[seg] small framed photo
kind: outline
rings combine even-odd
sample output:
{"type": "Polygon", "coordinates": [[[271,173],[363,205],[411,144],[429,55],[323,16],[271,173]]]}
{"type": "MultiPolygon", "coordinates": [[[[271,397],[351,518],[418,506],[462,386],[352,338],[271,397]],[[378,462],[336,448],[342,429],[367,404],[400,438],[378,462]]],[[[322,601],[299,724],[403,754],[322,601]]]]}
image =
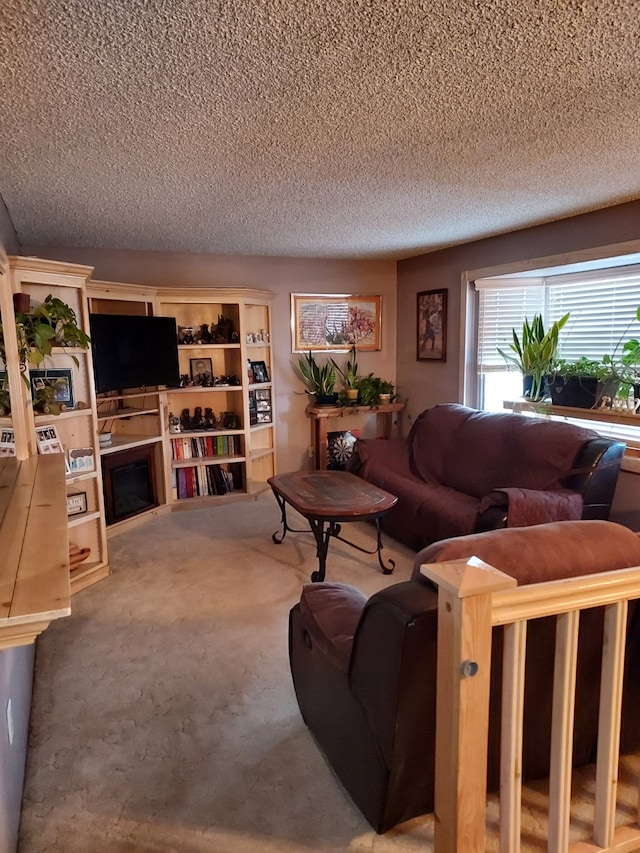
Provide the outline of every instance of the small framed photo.
{"type": "Polygon", "coordinates": [[[16,456],[15,437],[13,428],[3,427],[0,431],[0,457],[9,456],[16,456]]]}
{"type": "Polygon", "coordinates": [[[34,369],[29,372],[31,387],[32,399],[36,402],[41,400],[58,404],[70,409],[74,407],[74,400],[72,378],[72,371],[68,369],[53,369],[34,369]]]}
{"type": "Polygon", "coordinates": [[[441,289],[421,292],[417,293],[417,360],[446,361],[447,302],[447,289],[441,289]]]}
{"type": "Polygon", "coordinates": [[[254,381],[256,384],[269,382],[270,380],[267,368],[265,361],[254,361],[250,362],[254,377],[254,381]]]}
{"type": "Polygon", "coordinates": [[[67,495],[67,514],[69,517],[83,514],[87,512],[87,496],[86,492],[79,492],[67,495]]]}
{"type": "Polygon", "coordinates": [[[70,474],[75,475],[92,472],[95,467],[95,456],[93,448],[74,448],[68,450],[67,454],[68,462],[68,470],[70,474]]]}
{"type": "Polygon", "coordinates": [[[64,453],[64,448],[54,425],[44,425],[40,426],[36,426],[35,429],[38,451],[40,454],[64,453]]]}
{"type": "Polygon", "coordinates": [[[190,368],[191,378],[195,385],[200,385],[211,386],[213,383],[213,367],[211,358],[192,358],[190,361],[190,368]]]}

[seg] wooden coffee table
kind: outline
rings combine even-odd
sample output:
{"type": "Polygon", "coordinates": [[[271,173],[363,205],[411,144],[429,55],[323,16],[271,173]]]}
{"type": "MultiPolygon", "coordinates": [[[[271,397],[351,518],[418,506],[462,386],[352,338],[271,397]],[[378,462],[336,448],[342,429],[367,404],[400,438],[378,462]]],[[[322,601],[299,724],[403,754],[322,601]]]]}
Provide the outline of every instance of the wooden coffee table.
{"type": "Polygon", "coordinates": [[[390,574],[396,566],[390,558],[387,565],[383,562],[380,521],[381,517],[397,503],[397,497],[348,472],[336,471],[324,471],[306,472],[300,471],[273,476],[268,480],[281,511],[282,532],[272,534],[272,540],[279,545],[285,538],[287,531],[299,533],[306,531],[292,529],[287,523],[286,508],[287,502],[308,521],[317,544],[318,569],[310,575],[313,582],[323,581],[325,577],[327,551],[332,536],[365,553],[377,554],[380,567],[385,574],[390,574]],[[377,545],[375,550],[369,551],[342,537],[340,523],[367,520],[376,520],[377,545]]]}

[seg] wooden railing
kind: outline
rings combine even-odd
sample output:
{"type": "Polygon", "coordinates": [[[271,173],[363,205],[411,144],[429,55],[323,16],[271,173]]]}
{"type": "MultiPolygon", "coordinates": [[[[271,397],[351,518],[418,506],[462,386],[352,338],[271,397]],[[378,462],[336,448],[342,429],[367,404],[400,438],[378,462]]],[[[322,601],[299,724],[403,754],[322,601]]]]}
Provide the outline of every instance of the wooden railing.
{"type": "Polygon", "coordinates": [[[525,647],[528,620],[546,616],[557,616],[550,761],[547,849],[553,853],[623,853],[640,850],[640,824],[615,827],[622,693],[628,602],[640,598],[640,567],[517,587],[514,579],[475,558],[421,566],[422,574],[438,585],[438,635],[435,812],[435,853],[478,853],[485,849],[487,754],[492,627],[504,625],[500,775],[500,853],[517,853],[520,849],[525,647]],[[604,624],[596,772],[595,805],[591,839],[569,844],[573,725],[579,619],[581,610],[604,605],[604,624]]]}

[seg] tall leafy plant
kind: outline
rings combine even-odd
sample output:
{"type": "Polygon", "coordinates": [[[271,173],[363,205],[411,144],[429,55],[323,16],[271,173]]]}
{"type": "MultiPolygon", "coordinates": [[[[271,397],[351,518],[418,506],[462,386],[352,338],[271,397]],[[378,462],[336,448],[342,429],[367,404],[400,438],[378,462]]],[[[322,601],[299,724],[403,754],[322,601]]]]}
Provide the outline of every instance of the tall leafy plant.
{"type": "Polygon", "coordinates": [[[542,388],[545,377],[551,372],[555,361],[557,357],[559,334],[569,318],[569,312],[557,321],[545,332],[542,314],[536,314],[530,323],[525,317],[520,338],[516,330],[512,330],[513,340],[509,347],[511,353],[498,349],[499,354],[507,363],[515,365],[519,369],[523,376],[532,376],[532,382],[529,394],[531,399],[540,399],[542,395],[542,388]]]}
{"type": "Polygon", "coordinates": [[[298,364],[300,372],[307,386],[306,393],[323,396],[330,396],[334,393],[336,378],[336,370],[335,365],[331,360],[322,365],[317,363],[311,351],[310,351],[300,358],[298,364]]]}

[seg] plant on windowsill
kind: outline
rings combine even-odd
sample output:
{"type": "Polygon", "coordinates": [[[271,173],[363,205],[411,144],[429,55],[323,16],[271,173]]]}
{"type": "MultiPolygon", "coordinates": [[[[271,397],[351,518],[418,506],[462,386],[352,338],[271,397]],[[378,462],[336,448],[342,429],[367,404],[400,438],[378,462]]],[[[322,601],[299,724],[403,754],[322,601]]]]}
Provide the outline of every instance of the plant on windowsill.
{"type": "Polygon", "coordinates": [[[335,364],[330,360],[320,366],[310,350],[303,357],[299,358],[298,365],[301,376],[307,387],[304,392],[314,397],[316,405],[336,405],[339,395],[335,392],[336,374],[335,364]]]}
{"type": "Polygon", "coordinates": [[[544,385],[547,375],[551,372],[557,356],[559,334],[569,318],[569,312],[556,321],[545,333],[542,315],[536,313],[531,323],[525,318],[520,339],[515,329],[512,330],[513,342],[508,346],[513,355],[498,348],[498,352],[507,363],[516,366],[523,376],[523,396],[533,401],[545,399],[544,385]]]}
{"type": "Polygon", "coordinates": [[[628,370],[613,360],[611,356],[606,355],[600,360],[582,357],[573,362],[558,359],[548,377],[548,382],[552,404],[555,405],[591,409],[599,407],[604,396],[613,400],[617,393],[620,385],[628,381],[628,370]]]}

